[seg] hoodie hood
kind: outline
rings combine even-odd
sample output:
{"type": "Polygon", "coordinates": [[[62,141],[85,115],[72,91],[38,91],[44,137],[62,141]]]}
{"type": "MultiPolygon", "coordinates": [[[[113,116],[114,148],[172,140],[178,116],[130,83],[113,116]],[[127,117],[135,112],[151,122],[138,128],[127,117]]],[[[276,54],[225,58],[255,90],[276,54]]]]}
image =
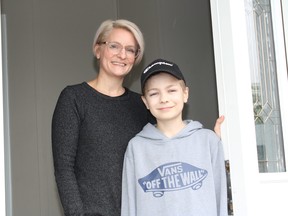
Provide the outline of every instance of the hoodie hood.
{"type": "Polygon", "coordinates": [[[174,136],[169,138],[170,137],[165,136],[162,132],[153,125],[150,123],[147,124],[140,133],[139,132],[136,136],[144,138],[148,140],[152,140],[159,141],[163,140],[163,141],[167,140],[171,140],[171,139],[175,140],[176,139],[180,139],[186,137],[190,135],[198,130],[203,128],[203,126],[200,122],[191,120],[185,120],[186,125],[179,133],[174,136]]]}

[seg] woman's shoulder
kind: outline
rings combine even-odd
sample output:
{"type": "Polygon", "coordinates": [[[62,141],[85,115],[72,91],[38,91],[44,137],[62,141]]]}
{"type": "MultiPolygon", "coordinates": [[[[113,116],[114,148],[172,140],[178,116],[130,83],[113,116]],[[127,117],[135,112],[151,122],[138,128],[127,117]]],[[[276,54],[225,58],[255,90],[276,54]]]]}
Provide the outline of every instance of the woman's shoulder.
{"type": "Polygon", "coordinates": [[[82,83],[70,85],[68,85],[62,89],[58,98],[58,103],[69,103],[78,101],[79,102],[83,100],[83,98],[85,98],[87,94],[87,91],[85,87],[85,83],[83,81],[82,83]]]}
{"type": "Polygon", "coordinates": [[[83,82],[81,83],[68,85],[65,87],[64,88],[61,92],[61,94],[63,94],[73,96],[73,95],[75,96],[85,94],[89,91],[88,84],[85,82],[83,82]]]}
{"type": "Polygon", "coordinates": [[[84,86],[89,85],[85,82],[80,83],[67,85],[68,86],[64,87],[63,91],[67,91],[70,92],[82,90],[82,91],[86,89],[86,87],[84,86]]]}

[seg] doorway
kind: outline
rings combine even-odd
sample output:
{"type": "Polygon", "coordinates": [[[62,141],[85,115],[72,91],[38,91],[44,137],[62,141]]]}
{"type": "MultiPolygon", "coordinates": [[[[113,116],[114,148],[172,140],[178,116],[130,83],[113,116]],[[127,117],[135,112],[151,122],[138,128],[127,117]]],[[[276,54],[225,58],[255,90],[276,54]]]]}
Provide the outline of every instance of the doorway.
{"type": "Polygon", "coordinates": [[[51,148],[51,118],[57,98],[61,90],[67,85],[73,84],[92,79],[96,74],[92,48],[92,42],[96,29],[103,20],[108,19],[125,18],[137,23],[143,32],[146,43],[146,50],[143,62],[127,78],[126,83],[132,90],[140,92],[139,71],[154,58],[166,58],[175,61],[187,75],[191,98],[186,111],[186,117],[202,122],[206,128],[212,128],[218,115],[217,95],[210,8],[209,0],[191,1],[158,0],[138,1],[129,0],[85,1],[86,2],[64,0],[55,2],[51,1],[29,0],[25,1],[7,0],[2,0],[1,12],[6,16],[7,34],[7,51],[9,111],[9,143],[11,163],[10,176],[6,177],[7,182],[11,187],[11,191],[7,212],[8,216],[58,216],[63,215],[55,184],[51,148]]]}

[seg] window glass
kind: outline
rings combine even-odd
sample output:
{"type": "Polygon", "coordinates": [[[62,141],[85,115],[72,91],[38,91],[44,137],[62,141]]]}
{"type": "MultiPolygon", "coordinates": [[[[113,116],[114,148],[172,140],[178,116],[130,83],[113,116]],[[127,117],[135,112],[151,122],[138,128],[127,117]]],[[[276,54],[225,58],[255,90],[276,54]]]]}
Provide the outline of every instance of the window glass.
{"type": "Polygon", "coordinates": [[[254,116],[257,144],[259,172],[263,173],[272,172],[286,172],[285,162],[283,137],[281,122],[281,111],[279,103],[279,99],[277,79],[277,72],[274,45],[271,7],[270,0],[245,0],[246,16],[248,27],[248,33],[251,74],[251,83],[253,102],[254,116]]]}

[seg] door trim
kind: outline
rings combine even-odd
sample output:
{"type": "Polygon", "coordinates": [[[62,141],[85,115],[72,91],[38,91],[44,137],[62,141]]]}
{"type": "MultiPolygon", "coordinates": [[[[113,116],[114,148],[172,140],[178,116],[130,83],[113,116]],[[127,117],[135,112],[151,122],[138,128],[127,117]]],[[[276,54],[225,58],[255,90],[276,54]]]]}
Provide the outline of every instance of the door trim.
{"type": "Polygon", "coordinates": [[[254,121],[252,101],[249,60],[248,43],[246,31],[246,23],[244,1],[224,0],[218,1],[210,0],[211,10],[214,50],[217,86],[219,112],[226,116],[223,128],[223,133],[222,138],[225,151],[225,157],[229,159],[232,191],[233,207],[234,215],[244,216],[257,215],[257,208],[255,200],[257,200],[257,188],[259,180],[257,154],[254,121]],[[247,98],[251,98],[251,103],[247,103],[247,98]]]}

